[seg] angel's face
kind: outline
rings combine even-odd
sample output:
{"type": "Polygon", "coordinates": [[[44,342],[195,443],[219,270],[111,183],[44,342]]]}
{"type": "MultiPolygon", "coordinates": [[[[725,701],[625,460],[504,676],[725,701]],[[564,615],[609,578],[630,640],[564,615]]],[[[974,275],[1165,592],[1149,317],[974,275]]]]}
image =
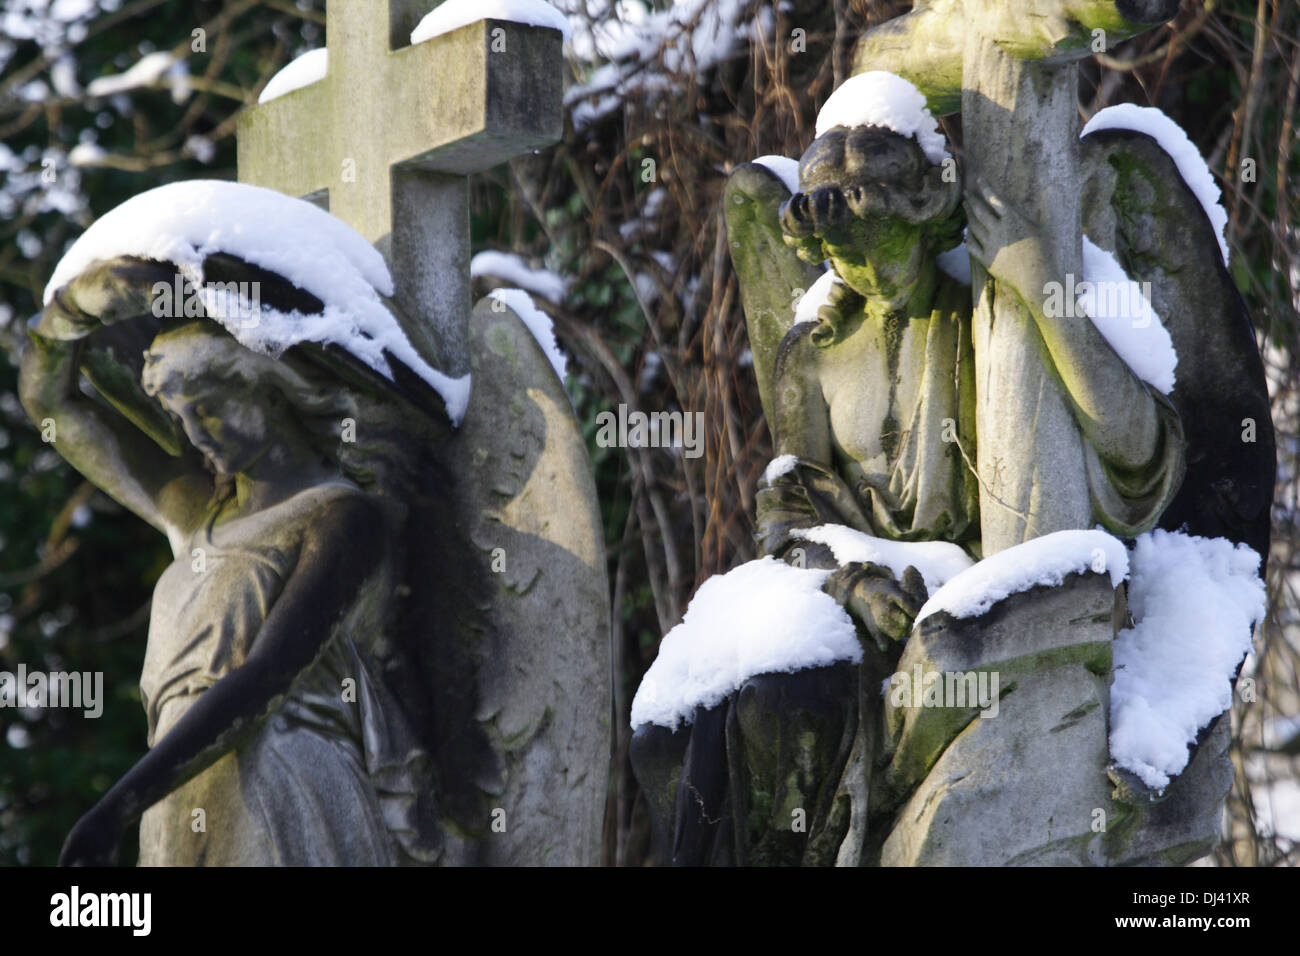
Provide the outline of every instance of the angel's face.
{"type": "Polygon", "coordinates": [[[234,474],[246,472],[273,451],[284,432],[283,424],[274,421],[274,403],[269,402],[262,389],[250,388],[243,377],[219,376],[211,374],[212,362],[207,348],[196,348],[193,336],[163,336],[155,339],[146,355],[142,384],[147,393],[154,396],[179,421],[189,440],[220,474],[234,474]]]}
{"type": "Polygon", "coordinates": [[[921,275],[927,253],[925,215],[931,202],[930,164],[914,140],[877,127],[837,128],[816,139],[800,162],[801,190],[782,207],[781,222],[787,243],[794,247],[801,258],[814,264],[828,259],[841,279],[862,296],[893,308],[903,303],[921,275]]]}

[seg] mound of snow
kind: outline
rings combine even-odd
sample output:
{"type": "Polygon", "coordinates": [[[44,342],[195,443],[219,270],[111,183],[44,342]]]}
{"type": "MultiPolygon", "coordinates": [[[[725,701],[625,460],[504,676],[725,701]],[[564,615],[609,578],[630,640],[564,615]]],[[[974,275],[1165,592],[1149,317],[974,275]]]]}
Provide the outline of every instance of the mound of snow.
{"type": "Polygon", "coordinates": [[[925,97],[910,81],[887,71],[871,71],[850,77],[826,101],[817,118],[815,133],[819,137],[835,127],[875,126],[883,127],[916,140],[931,163],[937,165],[949,157],[942,134],[926,103],[925,97]]]}
{"type": "Polygon", "coordinates": [[[558,305],[563,303],[568,287],[566,280],[550,270],[532,268],[517,254],[489,250],[478,253],[470,260],[470,277],[492,276],[511,283],[528,292],[540,296],[558,305]]]}
{"type": "Polygon", "coordinates": [[[930,597],[917,616],[917,624],[935,612],[945,611],[957,618],[978,617],[1012,594],[1024,592],[1041,585],[1058,586],[1071,574],[1084,571],[1108,572],[1115,588],[1125,579],[1129,569],[1128,554],[1121,542],[1106,532],[1098,530],[1065,530],[1039,537],[989,556],[954,576],[930,597]]]}
{"type": "Polygon", "coordinates": [[[769,556],[747,563],[723,575],[711,577],[698,589],[681,622],[662,639],[658,656],[643,679],[631,707],[631,727],[653,724],[673,729],[693,719],[695,707],[714,707],[755,674],[788,673],[843,661],[860,662],[862,653],[852,621],[838,603],[820,589],[830,572],[795,568],[769,556]]]}
{"type": "Polygon", "coordinates": [[[1116,764],[1136,774],[1149,788],[1162,789],[1188,765],[1189,749],[1200,730],[1232,705],[1232,677],[1250,649],[1253,627],[1265,614],[1266,592],[1258,573],[1260,557],[1245,544],[1156,530],[1137,538],[1128,600],[1137,626],[1120,632],[1114,646],[1114,674],[1110,702],[1110,753],[1116,764]]]}
{"type": "Polygon", "coordinates": [[[1221,204],[1221,191],[1200,152],[1179,125],[1157,108],[1137,106],[1133,104],[1120,104],[1100,110],[1081,130],[1081,138],[1095,131],[1107,129],[1122,129],[1140,132],[1153,137],[1174,161],[1184,181],[1196,196],[1206,213],[1218,239],[1224,263],[1228,263],[1229,253],[1225,234],[1227,215],[1221,204]]]}
{"type": "Polygon", "coordinates": [[[251,322],[235,296],[204,295],[205,310],[244,346],[275,357],[298,342],[334,343],[344,348],[385,377],[393,378],[383,351],[388,350],[441,394],[453,423],[459,423],[469,402],[470,376],[453,379],[428,365],[418,354],[380,297],[393,295],[393,281],[381,254],[351,227],[312,204],[269,189],[226,181],[196,180],[165,185],[133,197],[96,221],[67,251],[43,292],[46,305],[58,290],[96,262],[126,255],[175,263],[184,279],[204,290],[203,260],[213,253],[227,253],[278,274],[325,302],[321,314],[280,313],[265,305],[251,322]]]}

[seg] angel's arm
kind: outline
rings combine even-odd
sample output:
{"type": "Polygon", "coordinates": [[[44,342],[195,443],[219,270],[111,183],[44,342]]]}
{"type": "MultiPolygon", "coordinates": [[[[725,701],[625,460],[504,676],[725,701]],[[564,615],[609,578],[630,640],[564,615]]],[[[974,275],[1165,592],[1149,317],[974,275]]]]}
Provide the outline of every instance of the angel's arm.
{"type": "Polygon", "coordinates": [[[54,448],[87,479],[174,541],[184,536],[212,496],[212,478],[193,457],[173,457],[120,414],[82,394],[78,386],[86,337],[105,321],[129,320],[128,312],[148,312],[145,291],[154,277],[170,274],[162,264],[116,262],[92,271],[61,290],[32,331],[20,366],[19,395],[27,413],[49,436],[54,448]],[[124,269],[139,273],[123,279],[124,269]]]}
{"type": "Polygon", "coordinates": [[[341,618],[346,614],[382,557],[385,542],[385,522],[378,506],[363,495],[344,497],[321,512],[306,529],[297,565],[262,626],[245,662],[205,691],[168,733],[129,771],[77,825],[69,837],[61,859],[63,863],[107,863],[122,828],[163,797],[202,772],[254,732],[296,680],[318,658],[341,618]]]}

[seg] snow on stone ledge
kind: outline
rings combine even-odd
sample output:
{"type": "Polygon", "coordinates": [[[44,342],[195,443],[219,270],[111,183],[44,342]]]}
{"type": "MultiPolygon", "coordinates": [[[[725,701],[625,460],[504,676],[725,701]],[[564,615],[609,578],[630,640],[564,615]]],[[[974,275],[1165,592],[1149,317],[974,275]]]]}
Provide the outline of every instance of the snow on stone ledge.
{"type": "Polygon", "coordinates": [[[779,155],[769,154],[757,158],[751,161],[767,169],[779,178],[786,186],[792,194],[799,193],[799,162],[794,159],[779,155]]]}
{"type": "Polygon", "coordinates": [[[137,195],[97,220],[69,249],[55,269],[42,297],[47,305],[57,291],[97,261],[126,255],[176,263],[182,275],[197,287],[203,287],[202,263],[209,254],[227,253],[276,273],[325,302],[322,314],[279,313],[263,304],[259,315],[251,319],[220,296],[205,296],[207,313],[249,349],[276,356],[298,342],[334,343],[344,348],[385,377],[393,377],[383,353],[386,348],[441,394],[453,423],[459,424],[469,401],[470,376],[453,379],[429,366],[418,354],[379,296],[393,294],[393,281],[381,254],[350,226],[311,204],[269,189],[226,181],[194,180],[165,185],[137,195]]]}
{"type": "Polygon", "coordinates": [[[1143,133],[1154,138],[1175,163],[1184,181],[1192,191],[1206,212],[1218,240],[1225,265],[1229,262],[1229,251],[1225,235],[1227,215],[1221,204],[1221,191],[1200,152],[1179,125],[1157,108],[1141,107],[1131,104],[1119,104],[1101,110],[1084,126],[1080,134],[1081,138],[1093,132],[1106,129],[1124,129],[1143,133]]]}
{"type": "Polygon", "coordinates": [[[827,304],[834,286],[844,284],[837,274],[828,269],[820,276],[798,301],[795,308],[795,325],[818,321],[818,311],[822,306],[827,304]]]}
{"type": "Polygon", "coordinates": [[[517,254],[489,250],[478,253],[470,260],[470,277],[492,276],[511,283],[528,292],[542,297],[557,305],[564,303],[568,287],[566,280],[550,270],[532,268],[517,254]]]}
{"type": "Polygon", "coordinates": [[[446,0],[423,18],[409,36],[413,45],[481,20],[489,19],[515,22],[527,25],[559,30],[567,41],[572,30],[566,16],[544,0],[446,0]]]}
{"type": "Polygon", "coordinates": [[[1079,300],[1080,307],[1119,356],[1137,376],[1167,395],[1174,388],[1177,355],[1170,336],[1137,283],[1132,281],[1112,254],[1083,236],[1083,270],[1086,287],[1079,300]]]}
{"type": "Polygon", "coordinates": [[[271,78],[259,96],[258,103],[262,104],[325,79],[328,71],[328,48],[320,48],[306,52],[288,63],[271,78]]]}
{"type": "Polygon", "coordinates": [[[944,611],[957,618],[978,617],[1012,594],[1024,592],[1041,585],[1058,586],[1072,573],[1089,571],[1108,572],[1115,588],[1126,578],[1129,566],[1127,550],[1119,540],[1102,530],[1065,530],[1042,536],[991,555],[954,576],[926,601],[916,619],[917,624],[932,614],[944,611]]]}
{"type": "Polygon", "coordinates": [[[936,263],[941,271],[956,281],[966,286],[970,286],[972,282],[970,255],[964,237],[964,230],[962,242],[954,248],[939,254],[936,258],[936,263]]]}
{"type": "Polygon", "coordinates": [[[1160,791],[1185,767],[1198,732],[1232,705],[1232,676],[1251,648],[1253,627],[1265,614],[1266,592],[1258,573],[1260,557],[1247,545],[1156,530],[1137,538],[1128,599],[1137,626],[1120,632],[1114,645],[1114,676],[1110,700],[1110,753],[1115,763],[1137,775],[1147,786],[1160,791]]]}
{"type": "Polygon", "coordinates": [[[906,542],[874,537],[842,525],[829,524],[793,532],[796,537],[829,546],[838,564],[843,565],[852,562],[870,562],[889,568],[900,581],[907,566],[913,566],[922,574],[928,593],[934,593],[950,580],[973,565],[972,559],[962,548],[949,542],[939,541],[906,542]]]}
{"type": "Polygon", "coordinates": [[[561,382],[563,382],[567,371],[567,361],[557,342],[550,317],[544,312],[538,309],[527,292],[519,289],[498,289],[491,292],[488,297],[505,305],[515,313],[530,331],[542,349],[561,382]]]}
{"type": "Polygon", "coordinates": [[[830,572],[795,568],[769,556],[742,565],[725,574],[712,577],[701,586],[690,603],[683,620],[664,637],[656,659],[642,681],[631,707],[631,727],[654,724],[673,729],[693,719],[695,707],[714,707],[753,676],[768,673],[788,673],[844,661],[859,663],[863,655],[851,619],[835,600],[819,589],[830,572]]]}
{"type": "Polygon", "coordinates": [[[949,156],[937,123],[927,106],[925,97],[910,81],[887,71],[869,71],[851,77],[833,92],[821,109],[816,122],[815,135],[819,137],[837,126],[853,127],[870,125],[888,128],[901,135],[914,138],[932,164],[939,165],[949,156]]]}

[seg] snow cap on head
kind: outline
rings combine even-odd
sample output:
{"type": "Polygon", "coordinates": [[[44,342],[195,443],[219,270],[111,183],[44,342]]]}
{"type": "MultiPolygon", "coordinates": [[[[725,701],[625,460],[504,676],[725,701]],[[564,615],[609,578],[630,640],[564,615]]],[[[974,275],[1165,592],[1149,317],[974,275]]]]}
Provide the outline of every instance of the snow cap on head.
{"type": "Polygon", "coordinates": [[[871,71],[850,77],[829,97],[818,115],[815,132],[818,138],[835,127],[876,126],[889,129],[901,135],[914,138],[932,164],[939,165],[949,156],[937,123],[926,104],[925,96],[909,81],[889,71],[871,71]]]}

